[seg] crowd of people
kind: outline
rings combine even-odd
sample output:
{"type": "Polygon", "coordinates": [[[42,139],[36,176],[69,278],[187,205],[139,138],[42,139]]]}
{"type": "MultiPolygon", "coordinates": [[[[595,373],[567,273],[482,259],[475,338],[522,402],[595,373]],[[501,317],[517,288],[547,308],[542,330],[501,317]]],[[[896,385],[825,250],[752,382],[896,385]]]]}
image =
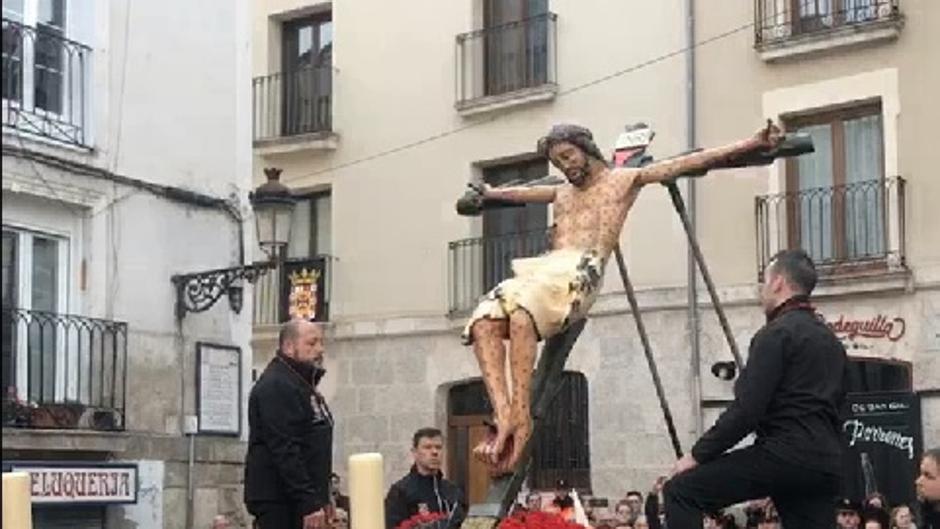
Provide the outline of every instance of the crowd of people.
{"type": "MultiPolygon", "coordinates": [[[[595,497],[587,493],[578,495],[564,480],[557,481],[554,492],[529,491],[515,506],[514,512],[552,512],[572,521],[578,521],[578,502],[589,526],[594,529],[668,529],[663,508],[663,485],[666,480],[665,476],[658,479],[650,491],[645,494],[634,490],[617,499],[595,497]]],[[[881,493],[871,493],[862,501],[845,498],[838,499],[833,505],[833,527],[839,529],[939,529],[940,507],[936,502],[940,480],[940,463],[936,459],[940,452],[933,450],[925,455],[920,475],[915,484],[919,496],[925,502],[909,504],[892,502],[881,493]]],[[[783,529],[778,512],[771,499],[767,498],[748,502],[733,508],[707,513],[703,520],[703,529],[783,529]]]]}

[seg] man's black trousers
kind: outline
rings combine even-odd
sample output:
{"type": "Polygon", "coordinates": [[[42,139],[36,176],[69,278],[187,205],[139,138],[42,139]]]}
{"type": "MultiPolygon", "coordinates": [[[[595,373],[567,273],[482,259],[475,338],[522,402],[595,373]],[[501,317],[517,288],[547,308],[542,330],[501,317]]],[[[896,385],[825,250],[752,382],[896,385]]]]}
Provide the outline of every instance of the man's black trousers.
{"type": "Polygon", "coordinates": [[[669,479],[664,489],[666,522],[669,529],[702,529],[703,513],[713,511],[747,500],[770,497],[774,502],[784,527],[803,529],[831,529],[835,523],[835,501],[841,483],[837,474],[818,469],[808,469],[788,463],[759,446],[752,446],[725,454],[717,459],[669,479]]]}

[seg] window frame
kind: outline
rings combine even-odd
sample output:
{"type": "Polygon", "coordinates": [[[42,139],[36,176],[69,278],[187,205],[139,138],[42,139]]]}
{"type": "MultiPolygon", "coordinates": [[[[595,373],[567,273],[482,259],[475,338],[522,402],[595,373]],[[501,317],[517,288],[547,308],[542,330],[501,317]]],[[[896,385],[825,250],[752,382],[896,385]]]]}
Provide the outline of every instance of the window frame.
{"type": "MultiPolygon", "coordinates": [[[[59,82],[59,111],[40,107],[36,103],[36,71],[38,67],[36,59],[36,41],[43,32],[60,39],[69,40],[73,33],[72,10],[76,5],[68,0],[61,0],[63,4],[63,25],[54,31],[39,28],[39,3],[44,0],[23,0],[23,11],[19,15],[17,22],[35,31],[36,36],[33,40],[21,37],[18,58],[20,66],[22,90],[17,99],[2,98],[4,109],[9,106],[13,106],[36,113],[58,119],[66,119],[71,115],[72,111],[68,88],[74,81],[72,73],[66,62],[64,54],[60,55],[59,82]]],[[[14,12],[4,9],[4,17],[14,12]]]]}
{"type": "MultiPolygon", "coordinates": [[[[885,152],[885,140],[883,102],[880,98],[795,114],[783,118],[786,130],[793,131],[810,126],[828,125],[830,131],[832,160],[830,189],[845,188],[847,181],[847,162],[845,144],[845,122],[854,119],[877,116],[880,121],[881,156],[879,162],[880,181],[884,183],[886,179],[885,152]]],[[[834,193],[832,201],[831,230],[834,271],[838,273],[847,270],[880,270],[888,267],[885,259],[872,260],[853,258],[848,255],[848,239],[845,222],[845,199],[834,193]]],[[[787,244],[789,248],[801,247],[802,220],[799,204],[794,201],[787,201],[787,244]]],[[[788,195],[799,196],[800,190],[799,162],[796,158],[788,158],[785,162],[785,190],[788,195]]],[[[889,247],[889,221],[885,215],[888,210],[884,202],[888,198],[883,196],[881,206],[883,211],[885,248],[889,247]]]]}
{"type": "MultiPolygon", "coordinates": [[[[2,228],[3,232],[16,234],[17,258],[15,269],[17,282],[15,286],[16,305],[12,309],[33,310],[32,287],[33,263],[33,243],[36,238],[56,241],[57,265],[55,313],[67,315],[69,304],[69,289],[71,241],[67,235],[37,230],[11,224],[3,223],[2,228]]],[[[29,353],[28,337],[21,337],[18,331],[12,333],[12,342],[14,372],[13,379],[18,398],[22,400],[28,399],[29,373],[29,353]]],[[[61,395],[67,397],[76,392],[71,389],[77,382],[77,374],[72,372],[66,382],[64,375],[60,376],[61,370],[57,370],[56,380],[53,381],[54,399],[61,395]]],[[[56,346],[53,352],[56,363],[64,362],[65,346],[65,337],[61,329],[56,329],[56,346]]]]}

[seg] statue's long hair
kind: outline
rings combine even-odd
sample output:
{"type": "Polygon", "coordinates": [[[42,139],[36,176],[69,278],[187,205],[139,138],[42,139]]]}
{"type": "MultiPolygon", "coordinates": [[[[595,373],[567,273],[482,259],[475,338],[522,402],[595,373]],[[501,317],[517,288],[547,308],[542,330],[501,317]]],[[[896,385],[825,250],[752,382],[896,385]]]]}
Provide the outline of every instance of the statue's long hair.
{"type": "Polygon", "coordinates": [[[569,124],[559,124],[552,127],[547,135],[538,140],[537,145],[537,152],[544,157],[549,158],[549,152],[553,145],[563,142],[568,142],[578,147],[587,155],[606,165],[605,157],[594,142],[592,132],[588,129],[577,125],[569,124]]]}

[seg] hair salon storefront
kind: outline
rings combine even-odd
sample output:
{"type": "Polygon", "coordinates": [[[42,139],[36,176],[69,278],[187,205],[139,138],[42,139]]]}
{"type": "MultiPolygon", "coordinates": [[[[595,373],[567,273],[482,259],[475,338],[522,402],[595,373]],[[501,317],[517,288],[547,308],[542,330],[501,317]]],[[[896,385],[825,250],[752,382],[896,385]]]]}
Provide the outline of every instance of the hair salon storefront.
{"type": "Polygon", "coordinates": [[[136,504],[139,485],[137,464],[84,461],[65,462],[61,461],[4,461],[2,470],[29,473],[33,524],[34,529],[105,529],[109,506],[136,504]]]}

